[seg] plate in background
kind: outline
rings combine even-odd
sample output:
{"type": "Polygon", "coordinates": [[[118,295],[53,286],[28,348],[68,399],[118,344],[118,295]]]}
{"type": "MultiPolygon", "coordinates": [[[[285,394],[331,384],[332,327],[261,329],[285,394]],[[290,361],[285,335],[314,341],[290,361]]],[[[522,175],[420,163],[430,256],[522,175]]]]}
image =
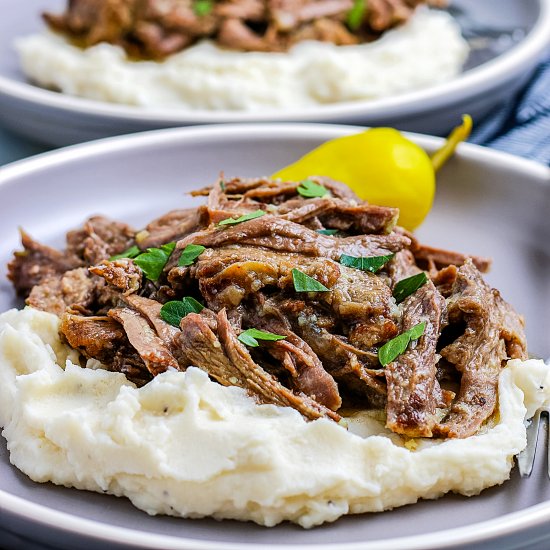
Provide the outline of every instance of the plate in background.
{"type": "MultiPolygon", "coordinates": [[[[499,550],[524,549],[544,538],[550,546],[550,486],[544,471],[544,453],[540,451],[533,476],[525,481],[514,472],[511,481],[471,498],[448,495],[439,501],[425,501],[381,514],[354,515],[308,531],[287,523],[269,529],[249,523],[152,517],[136,509],[125,499],[32,482],[9,464],[5,441],[0,438],[0,528],[8,529],[33,540],[64,548],[151,548],[229,550],[265,550],[314,548],[324,550],[374,550],[476,548],[499,550]]],[[[101,213],[139,225],[168,210],[192,203],[185,192],[216,180],[221,169],[229,176],[254,176],[270,174],[326,140],[360,130],[356,128],[324,125],[290,124],[284,125],[224,126],[170,130],[110,139],[50,153],[0,169],[0,234],[0,312],[15,305],[13,290],[5,278],[7,260],[18,245],[17,226],[22,226],[36,238],[54,245],[62,245],[65,231],[78,225],[90,214],[101,213]]],[[[493,269],[487,278],[526,318],[530,351],[544,357],[550,356],[550,224],[550,170],[540,165],[466,143],[440,173],[435,206],[417,234],[424,243],[494,257],[493,269]]],[[[432,152],[442,140],[423,136],[411,136],[426,149],[432,152]]]]}
{"type": "Polygon", "coordinates": [[[0,123],[33,140],[55,145],[65,145],[103,137],[158,128],[215,123],[279,121],[336,122],[370,125],[387,125],[406,130],[442,135],[459,122],[461,113],[468,112],[477,120],[498,104],[509,100],[527,81],[550,42],[550,0],[451,0],[451,6],[474,50],[469,59],[464,73],[447,83],[385,99],[324,105],[307,109],[246,112],[163,109],[147,109],[88,100],[46,90],[28,83],[19,66],[13,43],[15,38],[39,31],[44,27],[39,14],[44,10],[61,11],[67,0],[3,0],[0,24],[0,123]]]}

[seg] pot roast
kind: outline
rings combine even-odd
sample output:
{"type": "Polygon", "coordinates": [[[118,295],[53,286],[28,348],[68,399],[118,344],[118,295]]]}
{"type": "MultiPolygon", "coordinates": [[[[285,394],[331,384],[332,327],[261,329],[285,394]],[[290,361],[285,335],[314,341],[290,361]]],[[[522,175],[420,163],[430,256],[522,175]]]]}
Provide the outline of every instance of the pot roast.
{"type": "MultiPolygon", "coordinates": [[[[508,359],[528,357],[522,319],[481,276],[491,264],[487,259],[424,246],[397,224],[398,210],[364,203],[344,185],[324,178],[309,178],[318,196],[304,196],[302,183],[258,179],[222,178],[212,186],[192,193],[206,198],[204,206],[171,211],[140,230],[96,215],[68,234],[64,252],[38,243],[23,232],[23,247],[9,264],[9,278],[28,305],[60,316],[61,338],[82,355],[82,364],[93,358],[109,370],[121,372],[140,387],[167,370],[199,367],[222,385],[242,387],[259,402],[291,407],[308,419],[327,418],[338,422],[346,408],[384,410],[389,430],[410,437],[464,438],[476,433],[496,408],[499,373],[508,359]]],[[[248,3],[218,3],[215,8],[238,9],[248,3]]]]}

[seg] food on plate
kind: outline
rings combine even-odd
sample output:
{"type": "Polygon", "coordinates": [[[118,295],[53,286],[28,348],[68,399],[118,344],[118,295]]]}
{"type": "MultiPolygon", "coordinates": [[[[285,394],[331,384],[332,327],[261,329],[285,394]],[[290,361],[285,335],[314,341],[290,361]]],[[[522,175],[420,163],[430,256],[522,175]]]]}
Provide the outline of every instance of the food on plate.
{"type": "Polygon", "coordinates": [[[0,416],[12,463],[34,480],[125,496],[146,512],[188,517],[234,518],[272,525],[288,519],[308,528],[349,513],[383,510],[453,491],[471,496],[508,478],[514,457],[525,445],[524,417],[549,398],[548,369],[542,361],[528,360],[522,317],[482,278],[490,263],[488,259],[426,246],[397,224],[398,209],[362,202],[346,185],[324,177],[311,176],[301,181],[220,177],[213,185],[192,193],[206,201],[201,206],[169,212],[140,229],[96,215],[67,234],[65,251],[50,248],[22,232],[23,247],[9,264],[9,277],[29,307],[0,316],[0,416]]]}
{"type": "Polygon", "coordinates": [[[182,50],[203,38],[208,38],[232,50],[257,51],[285,51],[295,44],[308,39],[333,43],[337,45],[350,45],[372,41],[385,31],[405,22],[412,16],[417,5],[424,4],[439,6],[446,4],[444,0],[376,0],[368,2],[348,0],[165,0],[71,0],[62,15],[47,13],[43,16],[51,29],[68,37],[86,48],[104,42],[119,45],[132,57],[144,59],[160,59],[182,50]]]}
{"type": "Polygon", "coordinates": [[[448,12],[433,8],[445,3],[441,0],[218,0],[73,0],[62,14],[45,13],[48,31],[19,39],[17,45],[23,69],[29,78],[41,85],[73,95],[111,102],[148,107],[173,107],[215,110],[256,110],[268,108],[299,108],[337,102],[381,98],[447,81],[459,73],[469,50],[458,25],[448,12]]]}

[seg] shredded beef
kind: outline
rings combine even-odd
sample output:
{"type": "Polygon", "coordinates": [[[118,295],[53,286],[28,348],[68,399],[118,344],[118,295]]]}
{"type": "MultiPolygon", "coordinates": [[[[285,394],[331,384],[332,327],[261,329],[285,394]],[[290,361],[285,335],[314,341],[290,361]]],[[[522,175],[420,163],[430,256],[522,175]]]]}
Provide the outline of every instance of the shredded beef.
{"type": "Polygon", "coordinates": [[[416,260],[427,262],[427,266],[432,265],[437,268],[440,268],[452,265],[459,266],[464,264],[469,258],[477,268],[483,273],[488,272],[491,265],[491,260],[487,258],[476,256],[470,256],[458,252],[450,251],[429,246],[424,245],[420,245],[412,249],[416,260]]]}
{"type": "Polygon", "coordinates": [[[67,234],[67,253],[72,254],[80,258],[88,264],[93,264],[98,263],[114,255],[122,252],[134,244],[134,240],[135,230],[125,223],[118,222],[102,216],[94,216],[87,220],[82,229],[71,231],[67,234]]]}
{"type": "Polygon", "coordinates": [[[103,278],[108,283],[126,295],[136,292],[140,289],[143,277],[143,274],[140,268],[136,266],[132,260],[124,258],[112,261],[106,260],[98,265],[89,268],[90,272],[103,278]]]}
{"type": "Polygon", "coordinates": [[[288,220],[303,224],[312,218],[316,216],[324,227],[360,234],[373,233],[390,234],[396,224],[398,216],[398,209],[367,204],[351,205],[344,201],[332,198],[320,198],[305,202],[301,208],[297,208],[297,204],[290,201],[281,204],[277,210],[277,214],[282,214],[288,220]]]}
{"type": "Polygon", "coordinates": [[[446,304],[433,283],[429,282],[405,300],[402,324],[403,331],[408,330],[425,321],[426,327],[420,339],[410,345],[409,349],[386,367],[387,393],[387,427],[397,433],[401,433],[411,437],[430,437],[436,421],[436,395],[434,391],[436,384],[437,362],[436,345],[440,333],[441,317],[446,304]]]}
{"type": "Polygon", "coordinates": [[[250,247],[233,247],[216,250],[209,250],[202,255],[193,271],[194,275],[199,281],[199,287],[209,306],[216,310],[226,307],[237,307],[243,299],[269,285],[284,289],[293,285],[292,269],[299,269],[329,288],[334,287],[340,276],[341,266],[332,260],[317,258],[307,258],[300,254],[286,253],[278,253],[266,249],[250,247]]]}
{"type": "Polygon", "coordinates": [[[52,276],[47,278],[37,285],[33,287],[26,301],[28,305],[40,310],[49,312],[61,317],[68,308],[73,308],[88,309],[92,304],[95,298],[97,289],[97,283],[90,277],[86,268],[78,268],[76,269],[67,271],[60,276],[52,276]]]}
{"type": "Polygon", "coordinates": [[[522,322],[508,305],[501,305],[500,294],[486,284],[471,260],[467,260],[458,270],[452,293],[448,300],[448,314],[450,322],[464,321],[466,327],[464,333],[451,344],[441,350],[441,356],[454,366],[462,374],[459,394],[452,406],[449,414],[437,428],[437,434],[451,437],[466,437],[476,432],[481,425],[493,412],[497,401],[498,376],[507,356],[507,344],[520,357],[525,357],[526,345],[522,322]],[[514,320],[513,324],[506,320],[508,316],[514,320]]]}
{"type": "Polygon", "coordinates": [[[294,407],[310,420],[326,416],[338,420],[340,416],[303,394],[294,393],[280,384],[277,380],[255,363],[244,345],[240,343],[227,318],[225,310],[221,310],[217,317],[218,337],[199,314],[188,314],[182,321],[180,341],[184,354],[190,363],[204,370],[224,385],[235,385],[245,388],[262,402],[294,407]]]}
{"type": "Polygon", "coordinates": [[[78,45],[88,47],[104,41],[123,47],[130,56],[148,59],[162,59],[195,43],[200,39],[209,38],[230,49],[249,51],[284,51],[303,40],[315,40],[347,45],[374,40],[387,30],[406,22],[419,4],[442,5],[444,0],[373,0],[368,3],[358,27],[347,25],[347,16],[354,6],[353,0],[218,0],[202,14],[193,0],[70,0],[64,14],[45,13],[44,17],[50,28],[67,36],[78,45]]]}
{"type": "Polygon", "coordinates": [[[266,342],[266,348],[269,354],[279,361],[291,376],[290,382],[293,388],[307,395],[323,405],[333,410],[340,408],[342,401],[335,380],[325,369],[322,361],[309,345],[292,330],[290,320],[271,307],[265,305],[267,300],[261,295],[255,308],[251,308],[244,313],[244,319],[248,325],[273,333],[285,336],[285,340],[266,342]]]}
{"type": "Polygon", "coordinates": [[[125,333],[123,329],[115,320],[105,316],[92,316],[88,317],[77,315],[67,312],[62,316],[60,332],[71,346],[79,351],[88,358],[96,359],[106,365],[111,364],[117,351],[126,339],[125,333]]]}
{"type": "Polygon", "coordinates": [[[8,265],[8,277],[12,282],[18,294],[24,297],[28,296],[33,287],[40,284],[49,278],[59,276],[69,270],[80,266],[81,262],[74,256],[70,254],[64,254],[57,250],[33,240],[26,232],[21,231],[21,239],[24,250],[15,253],[14,258],[8,265]]]}
{"type": "Polygon", "coordinates": [[[364,405],[371,406],[382,406],[384,402],[386,393],[385,384],[369,371],[368,366],[379,366],[376,354],[371,351],[356,347],[348,341],[346,337],[333,334],[327,329],[327,320],[323,317],[323,309],[318,309],[301,301],[288,299],[279,303],[268,303],[263,309],[269,312],[280,311],[291,322],[293,330],[306,342],[320,359],[324,367],[336,380],[353,389],[355,393],[359,393],[365,398],[364,405]]]}
{"type": "MultiPolygon", "coordinates": [[[[343,254],[354,256],[381,256],[397,252],[410,244],[410,239],[406,236],[395,233],[387,235],[360,235],[343,238],[320,234],[299,224],[271,215],[266,215],[240,224],[229,226],[215,226],[189,235],[177,243],[177,251],[181,252],[189,244],[197,244],[212,248],[234,244],[258,246],[280,251],[295,252],[308,256],[312,256],[328,258],[338,261],[343,254]]],[[[179,255],[174,253],[175,259],[179,255]]]]}
{"type": "Polygon", "coordinates": [[[184,209],[182,210],[174,210],[149,223],[136,237],[136,239],[141,249],[145,250],[146,248],[157,247],[163,244],[176,241],[182,238],[186,235],[201,228],[204,222],[203,217],[198,209],[184,209]]]}
{"type": "Polygon", "coordinates": [[[144,362],[147,368],[153,376],[172,368],[178,368],[178,363],[168,348],[161,339],[151,327],[146,319],[137,312],[129,308],[117,308],[109,311],[109,316],[121,323],[130,343],[136,350],[144,362]]]}
{"type": "Polygon", "coordinates": [[[141,357],[130,343],[122,325],[112,318],[107,316],[84,316],[70,312],[66,312],[61,319],[60,332],[63,339],[72,347],[80,352],[85,358],[98,360],[106,368],[112,371],[122,373],[131,381],[140,386],[144,385],[151,380],[152,376],[141,357]]]}
{"type": "MultiPolygon", "coordinates": [[[[244,197],[248,199],[260,200],[264,200],[270,204],[278,204],[290,198],[295,198],[300,196],[297,190],[301,182],[293,182],[277,180],[271,180],[267,178],[236,178],[226,179],[221,177],[220,181],[217,186],[221,188],[223,183],[223,194],[229,199],[236,197],[244,197]]],[[[309,179],[324,186],[333,197],[357,203],[361,202],[358,196],[346,185],[330,178],[317,176],[311,176],[309,179]]],[[[200,196],[209,195],[217,185],[206,187],[191,193],[192,196],[200,196]]]]}
{"type": "MultiPolygon", "coordinates": [[[[107,369],[121,373],[140,386],[169,369],[184,370],[191,366],[201,368],[220,384],[241,387],[259,402],[292,407],[308,419],[326,418],[338,421],[344,408],[375,409],[386,415],[387,429],[406,437],[466,437],[477,432],[496,407],[499,374],[507,359],[528,357],[522,318],[483,279],[480,271],[489,267],[489,260],[421,245],[410,233],[395,225],[398,210],[364,203],[343,184],[324,178],[311,178],[327,190],[322,197],[308,198],[298,194],[299,183],[266,179],[220,178],[215,184],[192,194],[206,199],[198,208],[173,210],[149,223],[142,231],[97,215],[67,234],[67,249],[62,251],[40,244],[22,232],[23,250],[9,263],[9,277],[30,306],[59,315],[61,337],[86,359],[94,359],[107,369]],[[420,323],[426,323],[423,333],[383,368],[378,355],[382,346],[420,323]],[[150,281],[134,255],[175,242],[173,253],[157,250],[159,277],[150,281]],[[398,304],[392,295],[397,282],[425,271],[428,281],[398,304]],[[219,223],[261,210],[265,215],[225,226],[219,223]],[[182,253],[190,245],[202,245],[197,257],[182,263],[182,253]],[[298,272],[310,284],[322,284],[327,290],[296,287],[295,277],[298,272]],[[363,266],[353,267],[341,263],[343,254],[365,259],[363,266]],[[368,267],[366,257],[390,256],[378,270],[368,267]],[[244,336],[249,328],[260,332],[256,341],[244,336]],[[191,308],[201,313],[185,312],[182,300],[191,308]]],[[[247,0],[248,4],[219,3],[230,11],[241,9],[257,14],[258,0],[247,0]]],[[[296,17],[306,17],[309,2],[304,0],[296,17]]],[[[333,0],[319,1],[319,9],[329,9],[333,0]]],[[[181,24],[192,23],[182,11],[181,24]]],[[[278,0],[283,14],[287,0],[278,0]]]]}

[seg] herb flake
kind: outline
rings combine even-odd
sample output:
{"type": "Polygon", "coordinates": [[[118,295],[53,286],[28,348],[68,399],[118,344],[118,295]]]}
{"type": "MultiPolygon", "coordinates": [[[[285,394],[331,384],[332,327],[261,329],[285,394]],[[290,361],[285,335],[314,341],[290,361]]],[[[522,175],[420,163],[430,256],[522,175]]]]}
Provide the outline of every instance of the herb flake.
{"type": "Polygon", "coordinates": [[[425,321],[418,324],[389,341],[380,348],[378,352],[379,363],[384,367],[393,361],[406,350],[410,342],[419,338],[424,332],[426,327],[426,323],[425,321]]]}
{"type": "Polygon", "coordinates": [[[338,233],[338,230],[336,229],[319,229],[315,231],[322,235],[327,235],[332,236],[338,233]]]}
{"type": "Polygon", "coordinates": [[[239,333],[238,340],[250,347],[258,347],[259,343],[258,340],[269,341],[277,341],[281,340],[286,339],[286,336],[276,334],[253,328],[251,328],[239,333]]]}
{"type": "Polygon", "coordinates": [[[203,253],[206,248],[201,245],[188,244],[185,248],[182,253],[178,261],[178,266],[183,267],[192,265],[199,256],[203,253]]]}
{"type": "Polygon", "coordinates": [[[162,306],[160,313],[161,318],[168,323],[174,326],[179,327],[182,318],[191,313],[200,313],[205,307],[192,297],[185,297],[180,301],[169,301],[162,306]]]}
{"type": "Polygon", "coordinates": [[[302,181],[297,188],[297,192],[302,196],[308,198],[312,198],[323,197],[328,194],[328,190],[323,186],[309,179],[305,179],[307,180],[302,181]]]}
{"type": "Polygon", "coordinates": [[[357,269],[374,273],[378,272],[384,265],[394,257],[394,254],[380,256],[364,257],[356,257],[343,254],[339,259],[339,263],[347,267],[351,267],[357,269]]]}
{"type": "Polygon", "coordinates": [[[126,258],[132,259],[136,257],[142,253],[142,252],[137,245],[134,245],[129,248],[123,252],[112,256],[109,259],[109,261],[113,261],[126,258]]]}
{"type": "Polygon", "coordinates": [[[214,7],[214,0],[194,0],[193,5],[193,10],[196,16],[202,17],[207,15],[211,13],[214,7]]]}
{"type": "Polygon", "coordinates": [[[300,292],[329,292],[330,290],[318,281],[299,270],[295,268],[292,269],[292,274],[295,291],[300,292]]]}
{"type": "Polygon", "coordinates": [[[161,250],[162,250],[169,255],[172,253],[176,246],[176,243],[174,242],[170,242],[172,243],[169,243],[161,245],[161,250]]]}
{"type": "Polygon", "coordinates": [[[134,258],[135,264],[139,266],[149,280],[153,281],[157,281],[161,274],[168,260],[176,245],[176,242],[163,244],[160,248],[150,248],[145,252],[134,258]]]}
{"type": "Polygon", "coordinates": [[[233,218],[228,218],[223,220],[218,223],[219,226],[234,225],[255,219],[265,215],[265,211],[261,210],[257,210],[255,211],[241,216],[235,219],[233,218]]]}
{"type": "Polygon", "coordinates": [[[393,290],[393,296],[398,304],[402,302],[406,298],[415,292],[425,284],[429,280],[425,272],[421,272],[405,279],[400,280],[395,286],[393,290]]]}
{"type": "Polygon", "coordinates": [[[347,25],[352,31],[356,31],[360,28],[363,21],[366,10],[366,0],[354,0],[353,6],[348,12],[346,17],[346,21],[347,25]]]}
{"type": "Polygon", "coordinates": [[[411,340],[415,340],[419,338],[424,332],[426,327],[426,322],[422,322],[409,329],[408,333],[409,333],[411,340]]]}

